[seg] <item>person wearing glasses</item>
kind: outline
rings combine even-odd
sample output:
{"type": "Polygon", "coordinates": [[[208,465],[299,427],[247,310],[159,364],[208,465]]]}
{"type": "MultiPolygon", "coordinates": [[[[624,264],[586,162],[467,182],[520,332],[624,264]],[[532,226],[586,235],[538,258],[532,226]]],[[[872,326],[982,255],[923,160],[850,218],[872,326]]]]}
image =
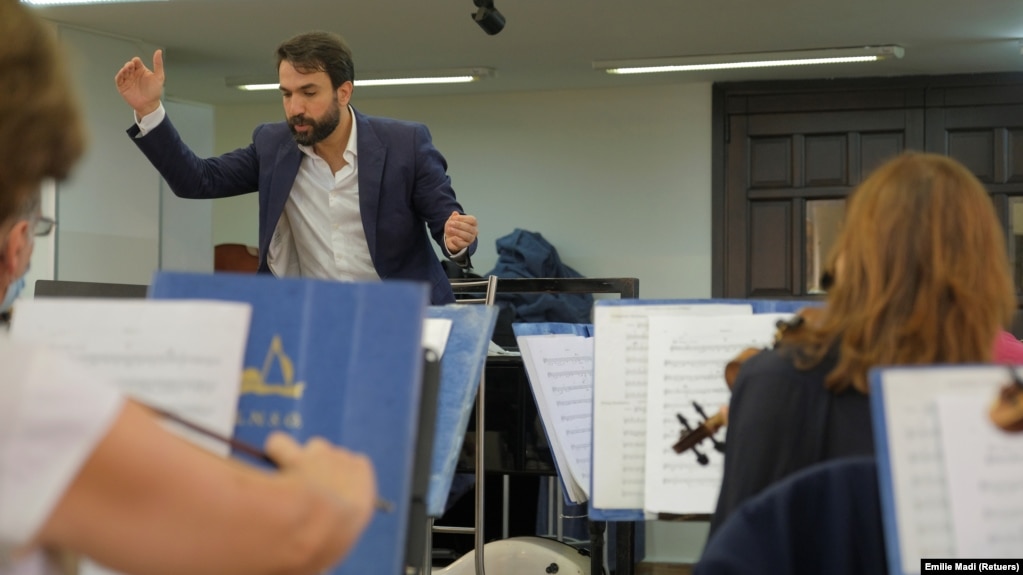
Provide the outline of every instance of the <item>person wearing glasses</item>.
{"type": "MultiPolygon", "coordinates": [[[[374,472],[368,459],[315,438],[302,446],[284,434],[271,435],[264,448],[280,469],[274,473],[212,455],[164,429],[151,413],[81,366],[39,347],[14,342],[0,333],[0,575],[42,575],[57,572],[55,557],[76,553],[121,572],[143,575],[321,574],[346,555],[371,519],[376,493],[374,472]]],[[[0,0],[0,193],[0,293],[13,301],[28,267],[36,235],[50,233],[55,222],[39,214],[41,180],[66,176],[84,149],[83,127],[50,30],[17,0],[0,0]]]]}
{"type": "Polygon", "coordinates": [[[33,229],[33,235],[36,237],[43,237],[47,236],[52,232],[56,225],[56,220],[45,216],[40,215],[35,218],[33,229]]]}
{"type": "MultiPolygon", "coordinates": [[[[25,285],[25,278],[23,273],[14,283],[10,284],[7,288],[3,298],[0,302],[0,323],[8,325],[11,318],[11,311],[15,301],[19,296],[23,290],[25,285]]],[[[31,222],[31,228],[30,233],[32,237],[43,237],[49,235],[55,226],[56,222],[51,218],[38,214],[39,206],[37,200],[34,206],[30,205],[29,209],[32,213],[29,218],[31,222]]]]}

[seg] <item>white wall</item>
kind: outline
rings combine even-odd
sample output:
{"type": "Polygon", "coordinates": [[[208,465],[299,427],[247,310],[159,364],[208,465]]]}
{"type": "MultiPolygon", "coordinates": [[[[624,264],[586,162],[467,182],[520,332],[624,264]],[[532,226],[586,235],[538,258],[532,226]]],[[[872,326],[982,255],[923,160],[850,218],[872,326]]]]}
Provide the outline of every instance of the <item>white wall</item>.
{"type": "Polygon", "coordinates": [[[124,133],[131,120],[131,111],[116,91],[112,77],[123,63],[138,53],[151,53],[153,49],[126,40],[93,34],[75,29],[60,27],[60,38],[70,57],[71,71],[83,108],[89,139],[89,148],[70,179],[57,187],[57,279],[139,284],[147,284],[159,258],[159,178],[124,133]]]}
{"type": "MultiPolygon", "coordinates": [[[[360,101],[358,89],[352,104],[361,112],[424,122],[428,125],[439,150],[445,155],[456,194],[466,211],[480,218],[480,246],[473,260],[477,274],[489,271],[497,260],[494,240],[519,228],[539,233],[557,248],[563,262],[587,277],[638,277],[643,298],[710,297],[711,249],[711,84],[701,83],[653,87],[360,101]]],[[[279,102],[262,106],[217,107],[216,148],[219,154],[250,143],[254,125],[284,117],[279,102]]],[[[214,201],[214,242],[257,243],[257,207],[255,195],[214,201]]]]}

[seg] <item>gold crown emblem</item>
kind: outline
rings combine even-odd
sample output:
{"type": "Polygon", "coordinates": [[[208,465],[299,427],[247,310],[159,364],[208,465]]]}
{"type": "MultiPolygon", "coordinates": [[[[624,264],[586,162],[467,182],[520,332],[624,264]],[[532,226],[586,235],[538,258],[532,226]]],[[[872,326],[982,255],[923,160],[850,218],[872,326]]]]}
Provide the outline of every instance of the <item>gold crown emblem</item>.
{"type": "Polygon", "coordinates": [[[294,370],[291,360],[284,351],[280,335],[275,335],[272,340],[261,370],[251,367],[244,370],[242,375],[241,394],[274,395],[297,399],[302,397],[306,383],[294,381],[294,370]],[[268,383],[266,380],[275,359],[279,366],[283,381],[279,383],[268,383]]]}

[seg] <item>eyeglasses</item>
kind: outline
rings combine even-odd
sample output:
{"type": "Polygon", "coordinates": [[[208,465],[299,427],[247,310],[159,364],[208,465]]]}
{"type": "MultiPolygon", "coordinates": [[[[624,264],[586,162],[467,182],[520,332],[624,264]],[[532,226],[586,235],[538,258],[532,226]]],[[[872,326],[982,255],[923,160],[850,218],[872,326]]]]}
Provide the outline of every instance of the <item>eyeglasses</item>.
{"type": "Polygon", "coordinates": [[[52,218],[40,216],[34,219],[32,231],[35,236],[40,237],[49,235],[56,225],[56,221],[52,218]]]}

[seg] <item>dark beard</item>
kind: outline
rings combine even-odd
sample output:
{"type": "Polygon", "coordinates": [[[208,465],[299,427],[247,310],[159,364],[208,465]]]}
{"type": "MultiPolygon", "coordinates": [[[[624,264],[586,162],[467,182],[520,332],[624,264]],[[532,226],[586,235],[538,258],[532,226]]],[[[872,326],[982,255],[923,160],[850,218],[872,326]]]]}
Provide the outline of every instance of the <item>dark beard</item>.
{"type": "Polygon", "coordinates": [[[321,120],[316,120],[308,118],[304,115],[300,115],[289,118],[288,123],[294,139],[299,145],[312,146],[328,137],[338,126],[340,122],[341,114],[340,106],[335,102],[333,106],[321,120]],[[296,131],[295,127],[299,125],[307,125],[313,127],[308,133],[300,133],[296,131]]]}

